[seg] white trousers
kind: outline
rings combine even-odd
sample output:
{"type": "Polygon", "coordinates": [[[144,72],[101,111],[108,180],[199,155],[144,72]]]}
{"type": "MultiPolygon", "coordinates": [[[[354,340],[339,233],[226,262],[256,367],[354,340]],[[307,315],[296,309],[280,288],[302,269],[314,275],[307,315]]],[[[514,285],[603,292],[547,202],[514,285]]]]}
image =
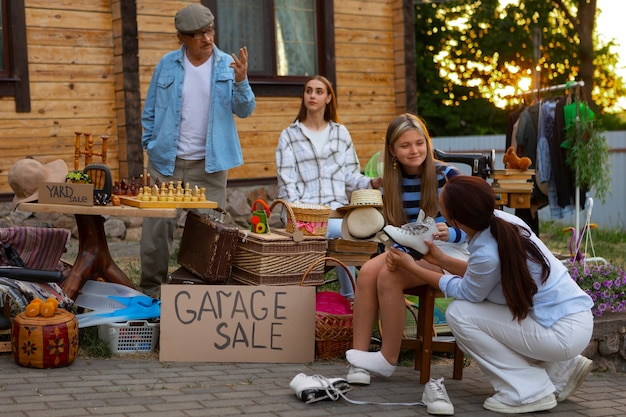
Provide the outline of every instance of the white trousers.
{"type": "Polygon", "coordinates": [[[560,392],[566,384],[574,369],[577,356],[586,348],[592,336],[593,326],[593,317],[590,311],[569,315],[559,320],[550,328],[543,327],[529,315],[521,323],[514,319],[508,307],[488,302],[474,303],[462,300],[454,300],[448,306],[446,312],[447,322],[461,350],[471,356],[491,383],[497,393],[493,397],[504,404],[517,405],[531,403],[555,392],[560,392]]]}

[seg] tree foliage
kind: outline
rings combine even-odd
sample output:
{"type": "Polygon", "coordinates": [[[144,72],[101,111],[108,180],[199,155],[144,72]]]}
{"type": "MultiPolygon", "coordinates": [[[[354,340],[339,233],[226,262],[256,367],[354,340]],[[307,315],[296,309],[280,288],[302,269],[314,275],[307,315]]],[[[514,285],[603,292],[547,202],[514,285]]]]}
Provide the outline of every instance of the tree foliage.
{"type": "Polygon", "coordinates": [[[597,114],[615,104],[618,98],[626,93],[623,80],[614,73],[618,57],[608,51],[611,44],[601,45],[594,33],[597,0],[521,0],[501,6],[500,0],[453,0],[448,2],[420,3],[415,5],[416,57],[418,102],[418,111],[428,122],[435,135],[503,133],[508,111],[521,103],[537,97],[522,94],[534,89],[580,80],[586,83],[582,94],[597,114]]]}

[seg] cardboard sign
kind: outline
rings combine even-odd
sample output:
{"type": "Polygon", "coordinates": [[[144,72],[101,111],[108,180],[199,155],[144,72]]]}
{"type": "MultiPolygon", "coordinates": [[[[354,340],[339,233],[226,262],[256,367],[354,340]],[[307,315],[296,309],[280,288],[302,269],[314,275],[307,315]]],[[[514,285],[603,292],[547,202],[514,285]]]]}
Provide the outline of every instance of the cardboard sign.
{"type": "Polygon", "coordinates": [[[55,204],[89,206],[94,206],[94,188],[93,184],[61,183],[43,183],[39,185],[38,192],[38,200],[40,203],[55,204]]]}
{"type": "Polygon", "coordinates": [[[160,356],[160,361],[201,362],[304,363],[313,361],[315,354],[315,287],[297,286],[194,285],[180,285],[166,284],[161,286],[160,356]]]}

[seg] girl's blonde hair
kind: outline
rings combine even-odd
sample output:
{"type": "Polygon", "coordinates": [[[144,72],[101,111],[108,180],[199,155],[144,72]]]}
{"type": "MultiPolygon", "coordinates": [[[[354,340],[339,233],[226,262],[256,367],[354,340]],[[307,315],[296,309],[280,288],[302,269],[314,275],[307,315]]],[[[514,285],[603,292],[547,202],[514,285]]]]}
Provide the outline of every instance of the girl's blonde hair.
{"type": "Polygon", "coordinates": [[[395,226],[400,226],[408,222],[408,218],[404,209],[402,190],[402,183],[403,179],[401,167],[399,166],[396,158],[392,156],[391,151],[396,141],[406,132],[414,130],[425,137],[427,149],[427,154],[422,166],[421,176],[421,190],[420,207],[426,215],[434,218],[439,213],[437,195],[438,186],[437,171],[431,139],[423,120],[412,114],[406,113],[395,117],[388,125],[385,140],[383,178],[384,201],[383,212],[388,223],[395,226]]]}

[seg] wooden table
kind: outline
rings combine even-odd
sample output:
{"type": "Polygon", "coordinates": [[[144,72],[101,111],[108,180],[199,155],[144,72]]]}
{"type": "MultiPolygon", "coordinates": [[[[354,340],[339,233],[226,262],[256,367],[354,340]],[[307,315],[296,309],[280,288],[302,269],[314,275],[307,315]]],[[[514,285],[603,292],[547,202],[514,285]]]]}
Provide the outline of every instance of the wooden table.
{"type": "MultiPolygon", "coordinates": [[[[74,214],[77,222],[79,246],[76,260],[69,275],[61,285],[66,295],[73,299],[77,296],[82,286],[86,280],[100,278],[110,282],[121,284],[134,288],[133,284],[111,257],[106,238],[104,227],[105,216],[152,217],[175,218],[177,214],[177,208],[139,208],[125,205],[115,206],[110,205],[104,206],[86,206],[55,204],[29,203],[21,203],[18,207],[19,211],[32,212],[74,214]]],[[[217,208],[217,203],[210,204],[205,208],[217,208]]]]}

